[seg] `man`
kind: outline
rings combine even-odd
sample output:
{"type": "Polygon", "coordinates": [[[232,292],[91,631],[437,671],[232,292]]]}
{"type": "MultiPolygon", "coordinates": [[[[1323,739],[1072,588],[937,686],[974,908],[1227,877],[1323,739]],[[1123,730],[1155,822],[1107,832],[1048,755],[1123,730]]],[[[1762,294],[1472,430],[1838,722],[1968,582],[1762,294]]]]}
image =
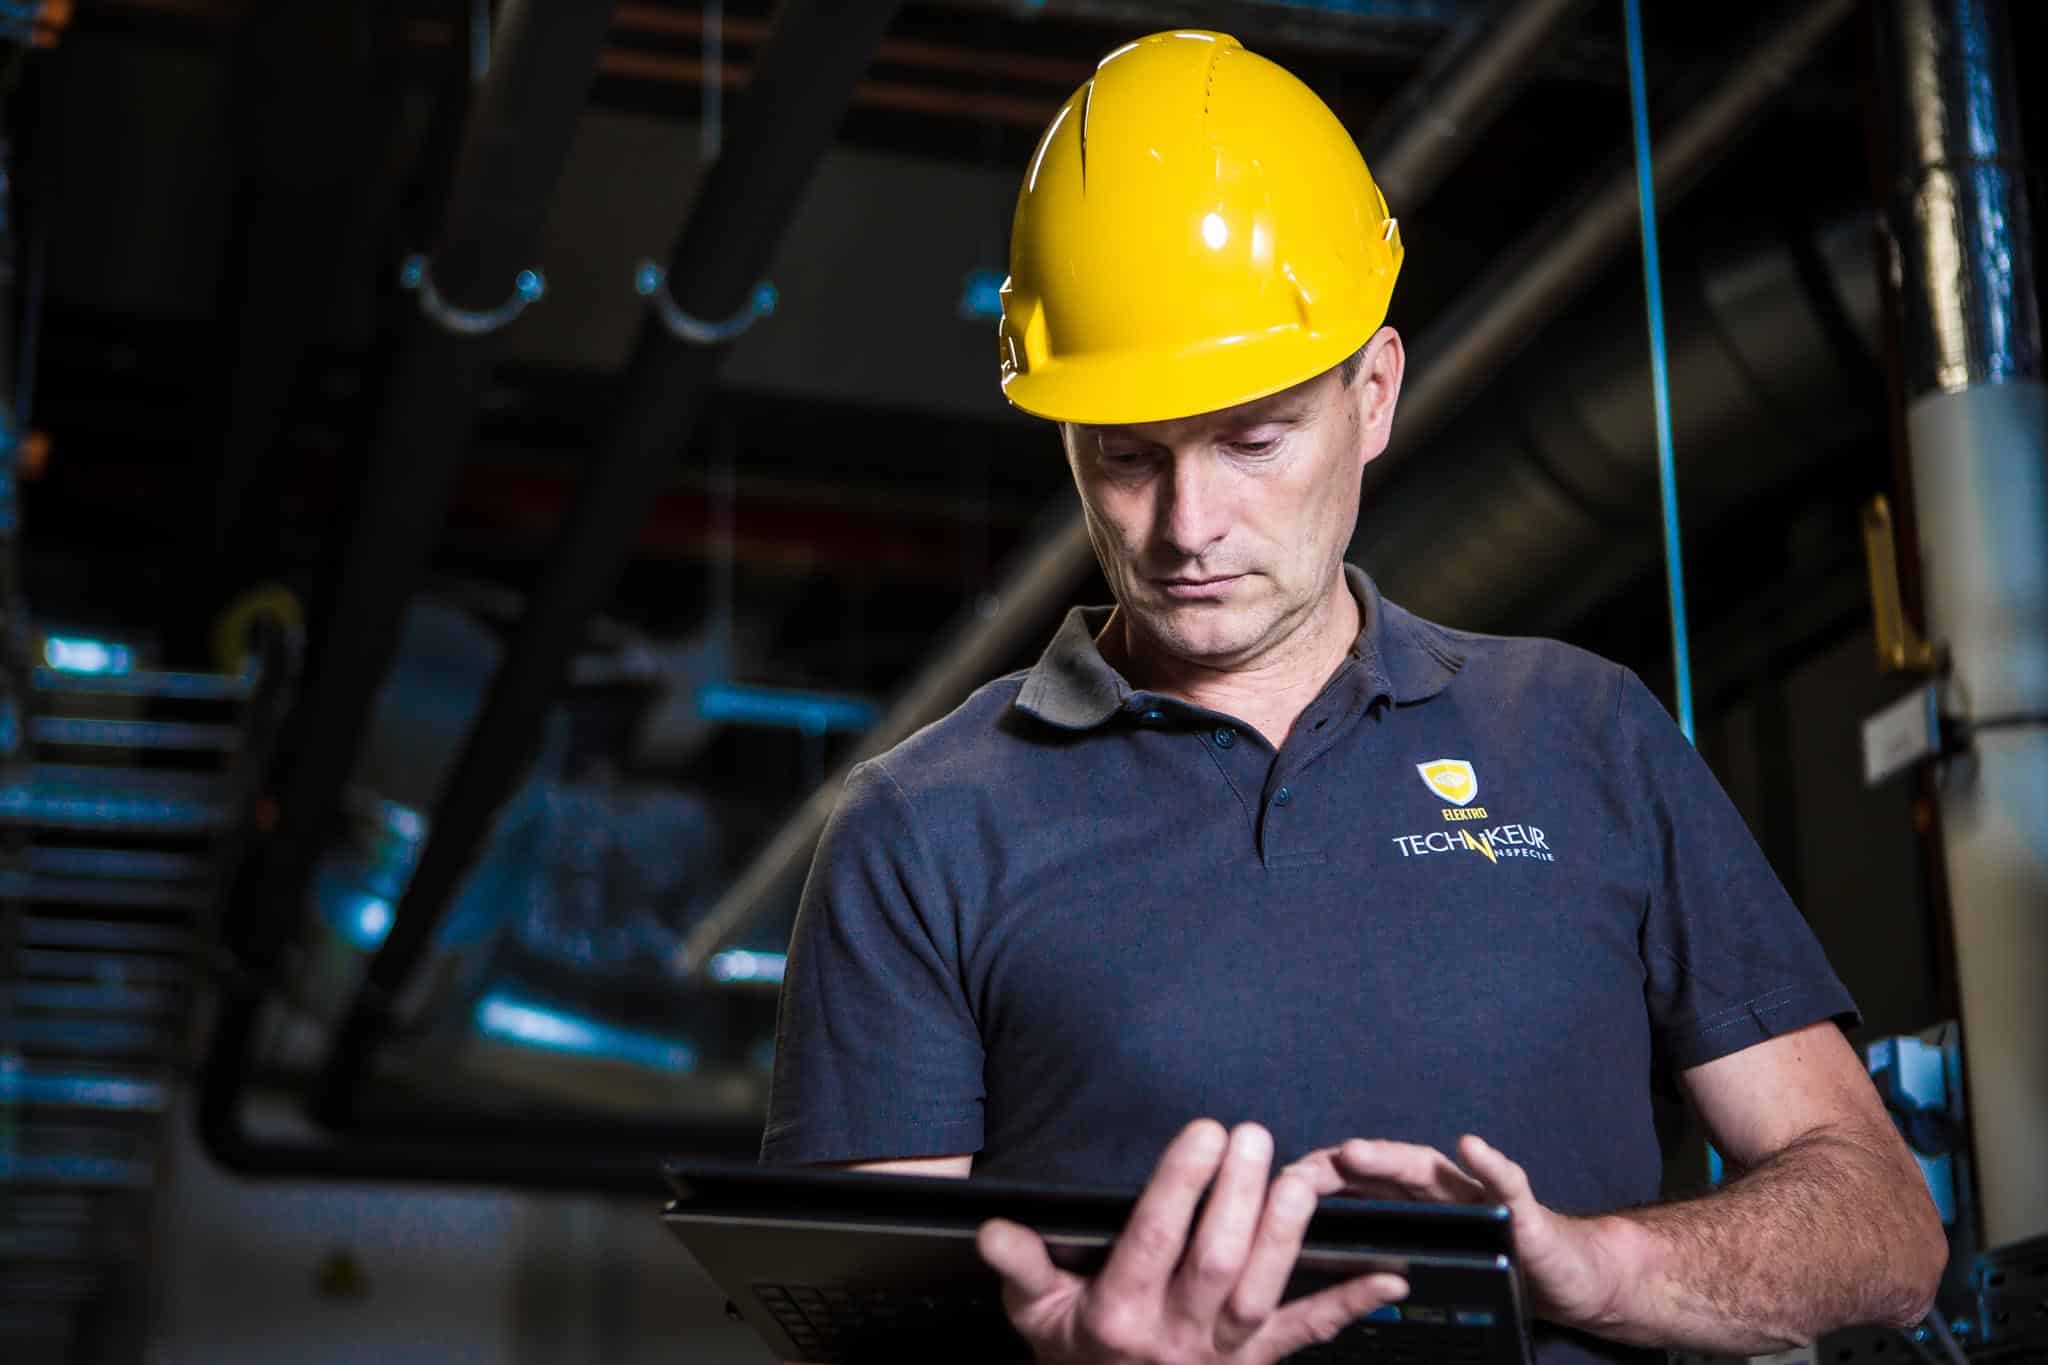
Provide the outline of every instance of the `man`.
{"type": "Polygon", "coordinates": [[[1055,1268],[1034,1232],[995,1222],[979,1238],[1019,1330],[1043,1361],[1271,1362],[1405,1293],[1398,1277],[1372,1275],[1283,1306],[1277,1303],[1316,1196],[1345,1193],[1508,1204],[1545,1364],[1650,1359],[1649,1346],[1760,1353],[1852,1321],[1915,1322],[1932,1299],[1946,1245],[1918,1173],[1837,1025],[1855,1010],[1710,773],[1633,674],[1563,645],[1460,634],[1404,613],[1340,560],[1355,524],[1363,466],[1387,447],[1404,368],[1402,340],[1382,324],[1403,246],[1349,135],[1305,86],[1222,35],[1173,32],[1118,48],[1059,113],[1032,159],[1019,200],[1001,336],[1004,391],[1019,407],[1056,420],[1115,608],[1073,612],[1035,669],[990,683],[950,716],[856,771],[817,855],[791,948],[764,1159],[1131,1186],[1150,1181],[1105,1270],[1091,1282],[1055,1268]],[[1711,1195],[1660,1206],[1652,1084],[1683,1090],[1738,1177],[1711,1195]]]}

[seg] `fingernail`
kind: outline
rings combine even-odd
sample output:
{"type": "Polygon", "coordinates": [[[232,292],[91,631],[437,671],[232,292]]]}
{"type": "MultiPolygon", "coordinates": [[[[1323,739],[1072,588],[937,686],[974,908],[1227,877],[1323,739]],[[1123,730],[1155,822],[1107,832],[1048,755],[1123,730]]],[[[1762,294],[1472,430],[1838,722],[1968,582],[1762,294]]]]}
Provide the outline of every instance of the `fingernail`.
{"type": "Polygon", "coordinates": [[[1284,1215],[1295,1217],[1305,1216],[1313,1210],[1315,1202],[1313,1192],[1306,1186],[1292,1179],[1277,1182],[1273,1192],[1273,1200],[1278,1211],[1284,1215]]]}
{"type": "Polygon", "coordinates": [[[1263,1162],[1271,1160],[1273,1152],[1273,1139],[1268,1131],[1256,1124],[1240,1125],[1234,1134],[1235,1154],[1242,1160],[1263,1162]]]}
{"type": "Polygon", "coordinates": [[[1228,1135],[1219,1124],[1204,1120],[1196,1130],[1192,1144],[1198,1156],[1209,1159],[1219,1157],[1228,1141],[1228,1135]]]}

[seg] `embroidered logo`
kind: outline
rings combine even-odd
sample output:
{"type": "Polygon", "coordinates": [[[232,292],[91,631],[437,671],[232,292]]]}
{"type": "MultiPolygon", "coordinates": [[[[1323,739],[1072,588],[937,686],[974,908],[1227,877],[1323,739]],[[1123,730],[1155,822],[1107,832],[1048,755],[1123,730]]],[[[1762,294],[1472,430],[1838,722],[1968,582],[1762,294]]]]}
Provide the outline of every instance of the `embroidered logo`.
{"type": "Polygon", "coordinates": [[[1472,764],[1467,760],[1442,758],[1415,765],[1422,779],[1436,795],[1458,807],[1468,806],[1478,794],[1478,784],[1476,774],[1472,764]]]}

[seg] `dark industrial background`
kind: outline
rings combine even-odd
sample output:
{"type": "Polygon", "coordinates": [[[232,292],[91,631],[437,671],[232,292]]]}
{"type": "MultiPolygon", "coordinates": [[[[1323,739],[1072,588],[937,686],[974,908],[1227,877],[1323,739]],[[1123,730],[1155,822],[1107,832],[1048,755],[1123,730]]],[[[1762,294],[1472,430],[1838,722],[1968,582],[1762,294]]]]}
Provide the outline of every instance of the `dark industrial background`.
{"type": "MultiPolygon", "coordinates": [[[[1411,341],[1410,400],[1368,488],[1355,555],[1395,601],[1460,628],[1564,637],[1672,686],[1620,4],[1443,0],[966,0],[864,5],[535,0],[84,0],[6,6],[2,393],[13,396],[0,561],[0,1181],[0,1359],[62,1362],[754,1360],[655,1217],[662,1154],[751,1151],[765,1101],[777,975],[808,843],[845,762],[1034,656],[1067,605],[1108,596],[1072,545],[1073,494],[1051,430],[1006,408],[996,384],[994,311],[1017,184],[1040,129],[1108,48],[1164,26],[1222,28],[1302,76],[1377,156],[1414,142],[1463,60],[1513,13],[1552,10],[1424,175],[1386,185],[1409,252],[1389,321],[1411,341]],[[661,329],[657,295],[712,321],[749,309],[765,282],[775,307],[729,344],[689,345],[661,329]],[[475,315],[510,305],[494,330],[451,329],[422,308],[429,293],[475,315]]],[[[1864,3],[1648,4],[1650,107],[1661,140],[1746,82],[1748,99],[1660,181],[1676,448],[1702,747],[1865,1010],[1863,1039],[1917,1031],[1958,1014],[1930,786],[1914,775],[1865,786],[1858,727],[1912,682],[1878,670],[1862,515],[1876,494],[1902,504],[1898,306],[1884,218],[1893,198],[1881,0],[1864,3]]],[[[2010,4],[2011,51],[2048,52],[2048,5],[2010,4]]],[[[2048,101],[2021,85],[2023,142],[2048,147],[2048,101]]],[[[1673,1180],[1697,1178],[1699,1142],[1672,1116],[1673,1180]]]]}

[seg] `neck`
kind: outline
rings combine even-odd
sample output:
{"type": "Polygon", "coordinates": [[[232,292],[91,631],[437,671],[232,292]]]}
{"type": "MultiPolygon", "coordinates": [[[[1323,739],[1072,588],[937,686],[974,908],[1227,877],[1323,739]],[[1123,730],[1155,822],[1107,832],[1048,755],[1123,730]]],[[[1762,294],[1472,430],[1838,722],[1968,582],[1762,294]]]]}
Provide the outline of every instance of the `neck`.
{"type": "Polygon", "coordinates": [[[1348,656],[1362,625],[1359,607],[1340,571],[1331,590],[1292,632],[1250,659],[1232,665],[1211,665],[1173,655],[1142,634],[1119,606],[1097,639],[1105,657],[1133,685],[1237,718],[1259,732],[1276,749],[1282,746],[1297,720],[1348,656]]]}

